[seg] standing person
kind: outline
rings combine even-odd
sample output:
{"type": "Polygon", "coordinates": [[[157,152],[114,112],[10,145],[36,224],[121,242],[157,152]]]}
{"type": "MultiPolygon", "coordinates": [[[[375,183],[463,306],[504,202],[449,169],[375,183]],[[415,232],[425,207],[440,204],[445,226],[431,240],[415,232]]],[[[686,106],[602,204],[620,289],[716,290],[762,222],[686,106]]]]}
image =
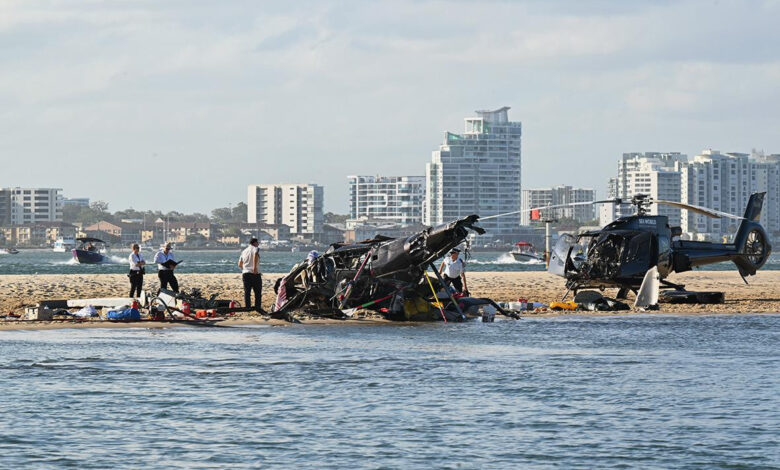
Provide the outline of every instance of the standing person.
{"type": "Polygon", "coordinates": [[[178,293],[179,291],[179,287],[178,282],[174,274],[174,270],[177,264],[175,260],[173,252],[171,250],[171,243],[166,243],[162,249],[155,254],[154,262],[158,264],[158,275],[160,282],[161,289],[166,289],[170,283],[171,290],[178,293]]]}
{"type": "Polygon", "coordinates": [[[145,265],[146,263],[140,251],[140,246],[135,242],[132,246],[132,251],[129,257],[130,270],[128,274],[131,286],[130,291],[130,298],[140,297],[143,285],[143,277],[145,273],[145,265]]]}
{"type": "Polygon", "coordinates": [[[252,238],[247,248],[242,251],[238,261],[238,265],[242,270],[242,278],[244,291],[245,307],[250,307],[251,303],[251,293],[254,292],[255,300],[254,307],[257,312],[262,312],[261,303],[262,281],[262,277],[260,272],[259,245],[257,238],[252,238]]]}
{"type": "Polygon", "coordinates": [[[443,279],[446,286],[452,285],[457,292],[461,292],[467,296],[469,295],[466,281],[465,270],[465,263],[459,256],[460,250],[454,247],[450,252],[448,257],[443,260],[440,266],[440,273],[444,272],[443,279]]]}

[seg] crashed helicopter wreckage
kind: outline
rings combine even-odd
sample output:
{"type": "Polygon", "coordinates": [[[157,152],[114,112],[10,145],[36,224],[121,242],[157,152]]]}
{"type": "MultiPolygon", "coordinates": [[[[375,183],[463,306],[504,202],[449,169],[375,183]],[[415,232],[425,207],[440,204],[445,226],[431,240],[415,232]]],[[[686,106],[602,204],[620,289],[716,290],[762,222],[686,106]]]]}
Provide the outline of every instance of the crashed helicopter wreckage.
{"type": "Polygon", "coordinates": [[[271,312],[278,314],[294,311],[302,311],[315,316],[349,317],[362,308],[381,313],[386,319],[424,321],[430,320],[461,321],[488,305],[495,312],[518,318],[518,316],[506,312],[490,299],[456,297],[446,288],[433,262],[466,240],[470,232],[484,234],[486,230],[476,225],[479,216],[472,215],[447,224],[429,228],[405,238],[390,238],[379,235],[372,239],[352,244],[335,243],[322,255],[313,253],[305,260],[295,265],[289,273],[275,282],[274,290],[277,296],[271,312]],[[434,277],[428,274],[429,267],[433,269],[434,277]]]}

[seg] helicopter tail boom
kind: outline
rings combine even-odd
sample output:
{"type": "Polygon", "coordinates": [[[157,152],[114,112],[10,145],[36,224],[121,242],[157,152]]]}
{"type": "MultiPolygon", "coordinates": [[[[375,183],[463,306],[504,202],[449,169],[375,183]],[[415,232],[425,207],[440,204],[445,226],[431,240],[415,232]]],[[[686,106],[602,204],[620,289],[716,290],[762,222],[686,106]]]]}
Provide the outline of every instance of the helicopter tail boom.
{"type": "Polygon", "coordinates": [[[742,277],[753,275],[763,266],[772,250],[766,233],[759,221],[764,199],[765,193],[755,193],[750,198],[746,208],[744,217],[734,238],[734,243],[728,244],[721,244],[709,242],[685,241],[678,241],[675,255],[674,268],[676,272],[688,271],[693,267],[731,260],[737,267],[742,277]]]}

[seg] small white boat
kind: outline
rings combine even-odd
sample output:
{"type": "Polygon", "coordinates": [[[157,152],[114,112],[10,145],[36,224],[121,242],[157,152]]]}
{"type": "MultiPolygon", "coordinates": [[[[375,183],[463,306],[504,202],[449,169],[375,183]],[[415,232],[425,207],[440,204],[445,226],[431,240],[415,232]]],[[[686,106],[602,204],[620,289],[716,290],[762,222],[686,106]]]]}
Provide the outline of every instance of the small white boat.
{"type": "Polygon", "coordinates": [[[76,240],[72,237],[59,237],[54,243],[52,251],[57,252],[69,252],[76,247],[76,240]]]}
{"type": "Polygon", "coordinates": [[[14,248],[0,248],[0,255],[9,254],[17,254],[20,252],[14,248]]]}
{"type": "Polygon", "coordinates": [[[538,253],[535,249],[531,243],[522,242],[518,242],[510,253],[516,261],[527,262],[544,262],[544,256],[538,253]]]}

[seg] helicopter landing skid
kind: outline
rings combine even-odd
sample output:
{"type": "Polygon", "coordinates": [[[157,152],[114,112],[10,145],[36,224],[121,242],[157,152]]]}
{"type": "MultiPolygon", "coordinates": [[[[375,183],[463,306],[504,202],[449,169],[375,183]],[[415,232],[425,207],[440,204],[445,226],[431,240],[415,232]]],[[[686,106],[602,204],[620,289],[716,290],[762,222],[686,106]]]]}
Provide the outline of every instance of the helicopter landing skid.
{"type": "Polygon", "coordinates": [[[661,289],[673,289],[677,291],[683,292],[687,291],[685,289],[685,285],[681,284],[676,284],[666,280],[661,280],[660,282],[662,285],[661,289]]]}

